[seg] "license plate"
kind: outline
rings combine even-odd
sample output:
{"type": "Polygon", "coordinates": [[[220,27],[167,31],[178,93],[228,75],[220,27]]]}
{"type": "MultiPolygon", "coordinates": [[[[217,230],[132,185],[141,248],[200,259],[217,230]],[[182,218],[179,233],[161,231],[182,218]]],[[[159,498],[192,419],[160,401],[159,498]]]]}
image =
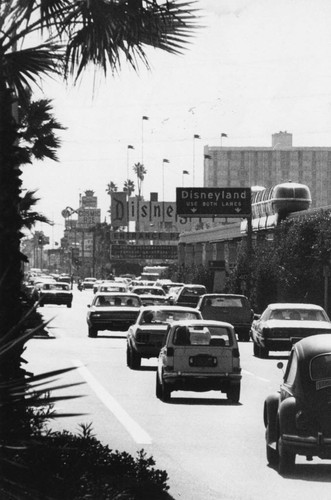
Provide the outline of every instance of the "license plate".
{"type": "Polygon", "coordinates": [[[217,366],[217,358],[214,357],[209,355],[198,355],[194,356],[189,357],[189,365],[192,367],[213,367],[217,366]]]}

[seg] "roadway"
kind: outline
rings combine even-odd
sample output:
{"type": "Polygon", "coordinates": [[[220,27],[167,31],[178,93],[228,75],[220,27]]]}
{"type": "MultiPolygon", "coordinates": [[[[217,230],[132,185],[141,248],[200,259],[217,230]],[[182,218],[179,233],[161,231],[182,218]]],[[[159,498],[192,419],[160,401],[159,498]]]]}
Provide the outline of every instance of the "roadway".
{"type": "Polygon", "coordinates": [[[76,370],[62,376],[61,383],[83,382],[85,384],[65,390],[62,394],[82,394],[81,398],[68,402],[57,403],[55,410],[76,412],[80,415],[74,417],[54,420],[49,424],[52,429],[65,429],[78,432],[80,423],[92,423],[93,432],[103,444],[108,444],[112,450],[126,451],[134,455],[142,448],[156,460],[156,468],[168,471],[170,494],[177,500],[280,500],[296,498],[311,500],[314,496],[320,500],[330,500],[331,462],[315,459],[311,463],[298,456],[296,470],[291,477],[282,477],[266,463],[263,417],[263,401],[268,394],[278,389],[283,374],[276,366],[279,359],[286,361],[287,356],[282,353],[272,353],[268,360],[253,357],[252,343],[240,343],[241,362],[243,375],[240,403],[236,405],[228,402],[224,394],[211,391],[206,393],[180,392],[172,393],[171,403],[163,403],[155,397],[156,359],[143,360],[141,371],[132,371],[126,365],[126,334],[121,332],[99,332],[97,339],[87,338],[86,309],[94,293],[88,290],[81,292],[74,290],[74,301],[71,309],[61,306],[46,306],[39,310],[47,320],[53,318],[48,328],[51,337],[47,339],[36,338],[28,341],[24,358],[28,361],[27,370],[38,373],[64,367],[77,366],[76,370]]]}

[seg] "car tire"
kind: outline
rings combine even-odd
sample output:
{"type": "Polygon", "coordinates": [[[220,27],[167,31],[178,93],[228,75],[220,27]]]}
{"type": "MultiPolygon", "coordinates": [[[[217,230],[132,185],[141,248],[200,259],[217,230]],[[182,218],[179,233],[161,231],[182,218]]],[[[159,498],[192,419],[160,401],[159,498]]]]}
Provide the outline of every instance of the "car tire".
{"type": "Polygon", "coordinates": [[[241,384],[231,384],[227,392],[227,398],[235,403],[239,403],[240,395],[241,384]]]}
{"type": "Polygon", "coordinates": [[[67,308],[71,308],[72,306],[71,302],[70,304],[67,304],[67,308]]]}
{"type": "Polygon", "coordinates": [[[158,372],[156,375],[156,397],[161,400],[162,400],[162,387],[159,379],[158,372]]]}
{"type": "Polygon", "coordinates": [[[126,362],[128,367],[131,368],[132,368],[131,363],[132,365],[131,358],[131,350],[128,345],[126,351],[126,362]]]}
{"type": "Polygon", "coordinates": [[[268,463],[272,466],[274,466],[278,465],[279,461],[279,456],[277,450],[276,450],[267,444],[266,445],[266,455],[268,463]]]}
{"type": "Polygon", "coordinates": [[[244,331],[246,332],[243,332],[239,334],[238,333],[238,337],[239,341],[245,342],[249,342],[250,340],[250,338],[249,331],[244,331]]]}
{"type": "Polygon", "coordinates": [[[171,391],[168,385],[163,382],[161,385],[161,397],[160,399],[164,402],[169,402],[171,398],[171,391]]]}
{"type": "Polygon", "coordinates": [[[91,327],[89,327],[88,332],[88,337],[92,338],[96,338],[97,336],[97,330],[95,328],[91,327]]]}
{"type": "Polygon", "coordinates": [[[135,370],[137,370],[140,368],[141,364],[141,358],[139,354],[133,349],[131,349],[131,355],[130,353],[131,359],[131,368],[135,370]]]}
{"type": "Polygon", "coordinates": [[[284,475],[291,473],[294,467],[295,463],[295,457],[297,455],[293,452],[287,449],[283,446],[281,445],[279,446],[278,447],[278,451],[279,459],[278,468],[279,474],[284,475]]]}
{"type": "Polygon", "coordinates": [[[269,354],[269,350],[266,348],[262,346],[259,346],[259,354],[261,358],[266,359],[268,358],[269,354]]]}

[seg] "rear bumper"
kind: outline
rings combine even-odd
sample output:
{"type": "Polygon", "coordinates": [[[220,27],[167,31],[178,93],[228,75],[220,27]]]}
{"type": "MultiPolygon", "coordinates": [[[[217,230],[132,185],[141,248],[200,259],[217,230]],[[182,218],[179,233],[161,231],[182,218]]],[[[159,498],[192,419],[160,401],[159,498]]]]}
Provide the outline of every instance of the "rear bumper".
{"type": "Polygon", "coordinates": [[[159,353],[162,347],[162,342],[160,342],[160,345],[149,345],[143,344],[145,345],[135,343],[132,348],[143,358],[159,357],[159,353]]]}
{"type": "Polygon", "coordinates": [[[242,377],[241,374],[223,374],[215,373],[204,374],[184,373],[186,372],[179,373],[163,372],[163,381],[173,390],[188,390],[197,391],[218,390],[227,391],[230,386],[235,385],[239,385],[242,377]]]}
{"type": "Polygon", "coordinates": [[[311,436],[303,437],[295,435],[283,434],[281,438],[280,445],[293,452],[300,455],[306,455],[317,456],[324,459],[331,459],[331,437],[324,437],[321,433],[316,436],[311,436]]]}
{"type": "Polygon", "coordinates": [[[111,320],[107,321],[98,321],[92,320],[94,321],[88,321],[88,326],[95,329],[100,331],[104,330],[119,331],[127,331],[132,324],[135,322],[133,321],[129,321],[125,320],[121,321],[120,320],[112,321],[111,320]]]}

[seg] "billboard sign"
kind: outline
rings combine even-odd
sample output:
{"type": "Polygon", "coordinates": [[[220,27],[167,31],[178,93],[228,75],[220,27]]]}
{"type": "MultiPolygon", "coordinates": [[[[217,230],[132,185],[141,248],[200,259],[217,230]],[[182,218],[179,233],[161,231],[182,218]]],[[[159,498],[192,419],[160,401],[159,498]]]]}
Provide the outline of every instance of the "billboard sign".
{"type": "Polygon", "coordinates": [[[251,213],[251,188],[234,187],[216,188],[209,187],[207,188],[176,188],[177,216],[199,217],[197,218],[214,216],[219,217],[248,217],[251,213]]]}

